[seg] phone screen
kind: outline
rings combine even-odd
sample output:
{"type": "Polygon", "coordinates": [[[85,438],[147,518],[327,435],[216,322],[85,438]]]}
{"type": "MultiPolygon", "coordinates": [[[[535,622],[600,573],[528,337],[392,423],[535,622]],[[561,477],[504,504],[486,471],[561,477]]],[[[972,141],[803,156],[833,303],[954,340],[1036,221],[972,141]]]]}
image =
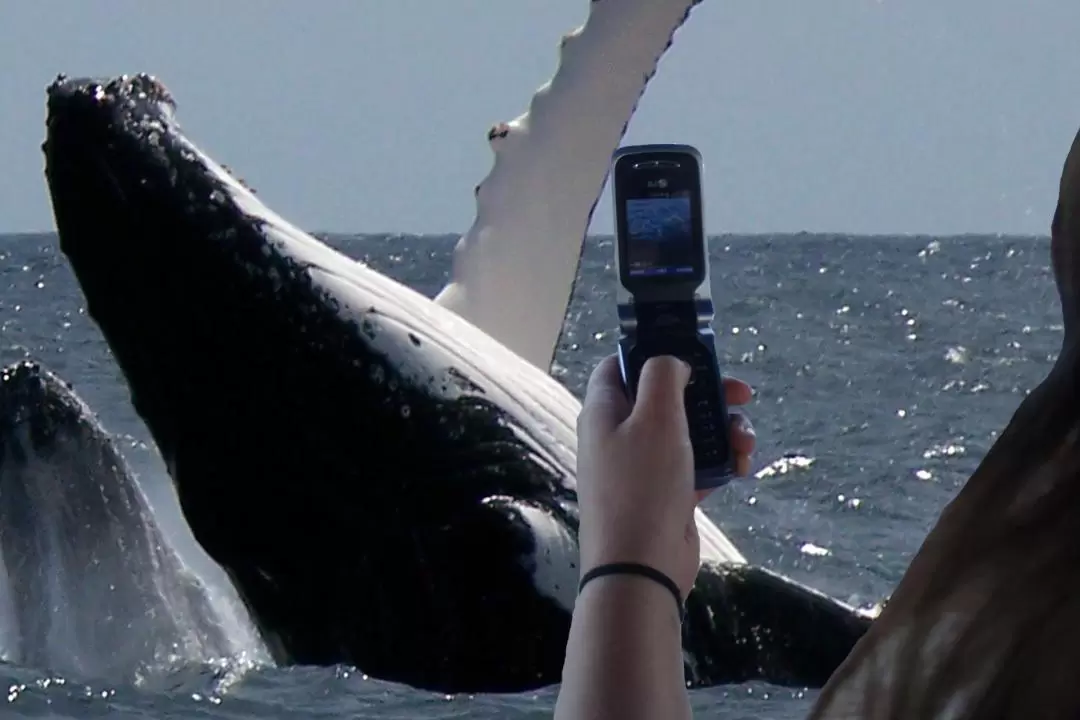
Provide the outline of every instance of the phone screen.
{"type": "Polygon", "coordinates": [[[671,287],[695,286],[706,277],[699,166],[696,157],[685,152],[661,151],[627,154],[616,161],[614,176],[621,283],[633,292],[646,291],[654,286],[671,287]]]}
{"type": "Polygon", "coordinates": [[[679,275],[692,276],[696,267],[691,199],[689,190],[682,189],[669,192],[659,192],[650,197],[628,198],[625,202],[628,241],[627,252],[628,274],[634,277],[679,275]]]}

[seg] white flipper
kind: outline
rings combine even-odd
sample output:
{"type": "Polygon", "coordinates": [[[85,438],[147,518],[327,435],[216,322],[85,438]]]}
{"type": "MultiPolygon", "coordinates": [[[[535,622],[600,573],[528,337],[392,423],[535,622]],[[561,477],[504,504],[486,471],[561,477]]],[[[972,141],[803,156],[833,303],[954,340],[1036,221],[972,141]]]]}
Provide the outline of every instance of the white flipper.
{"type": "Polygon", "coordinates": [[[492,128],[488,135],[495,155],[493,169],[477,188],[477,214],[471,229],[457,242],[452,279],[435,301],[459,314],[541,369],[549,371],[571,297],[585,233],[608,172],[612,151],[618,146],[639,99],[673,37],[699,0],[592,0],[585,25],[563,37],[559,65],[551,81],[537,91],[526,114],[492,128]]]}

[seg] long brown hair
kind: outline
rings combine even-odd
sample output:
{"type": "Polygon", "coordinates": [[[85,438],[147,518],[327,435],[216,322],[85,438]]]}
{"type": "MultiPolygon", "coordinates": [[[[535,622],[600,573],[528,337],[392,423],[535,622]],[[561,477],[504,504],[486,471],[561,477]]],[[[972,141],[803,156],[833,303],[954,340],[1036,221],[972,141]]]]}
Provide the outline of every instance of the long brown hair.
{"type": "Polygon", "coordinates": [[[1076,319],[1080,302],[1080,136],[1078,132],[1065,163],[1052,228],[1052,258],[1066,327],[1063,348],[1048,377],[1023,401],[1006,428],[967,483],[940,516],[881,615],[823,689],[810,718],[864,718],[868,720],[951,720],[1042,717],[1080,718],[1080,508],[1080,333],[1076,319]]]}

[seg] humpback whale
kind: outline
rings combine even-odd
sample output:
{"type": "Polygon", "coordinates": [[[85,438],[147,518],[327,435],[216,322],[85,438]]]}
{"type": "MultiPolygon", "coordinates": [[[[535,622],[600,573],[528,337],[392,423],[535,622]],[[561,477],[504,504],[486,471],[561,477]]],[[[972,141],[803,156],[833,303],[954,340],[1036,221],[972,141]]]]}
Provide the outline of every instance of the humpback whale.
{"type": "MultiPolygon", "coordinates": [[[[693,2],[594,2],[580,36],[609,49],[638,44],[632,82],[614,76],[619,103],[573,108],[561,97],[607,78],[589,70],[605,56],[567,39],[557,78],[538,95],[525,119],[492,133],[496,164],[478,191],[478,220],[458,247],[452,283],[435,302],[336,252],[279,216],[185,136],[177,122],[175,101],[161,83],[146,74],[105,80],[58,78],[48,90],[46,174],[62,250],[128,383],[134,408],[146,423],[167,464],[186,519],[199,543],[231,578],[278,663],[349,663],[376,677],[447,692],[519,691],[559,682],[578,576],[575,479],[577,399],[547,372],[569,298],[589,215],[603,184],[606,162],[657,60],[693,2]],[[594,132],[581,187],[562,195],[550,188],[552,164],[536,164],[537,154],[556,158],[575,176],[577,146],[566,137],[583,109],[594,132]],[[517,321],[525,304],[539,312],[536,336],[526,337],[517,321]],[[551,250],[523,252],[517,232],[551,250]],[[513,296],[498,296],[506,279],[517,281],[513,296]],[[487,310],[493,303],[510,313],[508,322],[487,310]],[[542,217],[523,209],[550,200],[542,217]]],[[[753,568],[703,512],[697,511],[704,565],[689,599],[684,642],[688,682],[705,685],[762,678],[778,683],[820,687],[870,625],[870,616],[762,568],[753,568]]]]}
{"type": "Polygon", "coordinates": [[[180,560],[160,532],[147,501],[115,445],[80,398],[56,376],[36,362],[26,361],[0,369],[0,659],[84,678],[114,678],[173,666],[179,662],[206,661],[237,656],[249,648],[237,617],[180,560]]]}
{"type": "Polygon", "coordinates": [[[1024,400],[971,477],[939,517],[880,616],[820,694],[811,718],[913,718],[963,720],[979,718],[1080,717],[1080,690],[1073,671],[1080,662],[1080,546],[1077,541],[1080,524],[1080,204],[1080,136],[1078,132],[1065,161],[1051,231],[1051,255],[1064,323],[1063,346],[1047,377],[1024,400]]]}
{"type": "MultiPolygon", "coordinates": [[[[443,691],[517,691],[559,682],[578,573],[575,480],[577,399],[557,381],[448,309],[333,250],[279,217],[181,133],[169,91],[148,75],[102,81],[60,78],[49,88],[46,172],[61,246],[86,297],[88,312],[101,329],[128,383],[134,408],[146,423],[165,460],[194,537],[231,578],[279,663],[349,663],[376,677],[443,691]]],[[[698,513],[705,564],[688,604],[685,647],[689,682],[708,685],[759,677],[786,684],[820,686],[870,624],[869,616],[761,568],[750,568],[706,515],[698,513]]]]}

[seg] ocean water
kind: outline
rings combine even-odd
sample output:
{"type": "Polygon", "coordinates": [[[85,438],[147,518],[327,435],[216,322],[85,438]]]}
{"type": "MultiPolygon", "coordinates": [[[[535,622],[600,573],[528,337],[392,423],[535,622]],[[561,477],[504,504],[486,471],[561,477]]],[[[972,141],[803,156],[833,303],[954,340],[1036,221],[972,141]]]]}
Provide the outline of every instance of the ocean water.
{"type": "MultiPolygon", "coordinates": [[[[750,382],[758,393],[749,409],[759,437],[757,479],[733,483],[710,497],[706,510],[751,559],[850,602],[869,605],[889,594],[938,514],[980,461],[1025,394],[1046,375],[1061,344],[1062,328],[1045,238],[977,237],[973,238],[800,236],[713,237],[711,244],[717,332],[725,370],[750,382]]],[[[172,669],[159,675],[98,680],[57,676],[47,668],[0,667],[0,718],[233,718],[537,718],[551,716],[554,689],[512,696],[446,697],[372,679],[351,668],[252,668],[226,665],[172,669]]],[[[214,580],[221,577],[195,546],[179,515],[163,466],[129,401],[126,388],[52,235],[0,236],[0,361],[36,358],[68,380],[116,436],[171,538],[189,563],[214,580]]],[[[588,244],[554,373],[579,395],[594,361],[613,349],[614,304],[610,238],[591,238],[588,244]]],[[[453,237],[379,236],[329,237],[330,244],[431,296],[445,283],[453,237]]],[[[804,717],[814,692],[749,683],[693,692],[698,717],[780,719],[804,717]]]]}

